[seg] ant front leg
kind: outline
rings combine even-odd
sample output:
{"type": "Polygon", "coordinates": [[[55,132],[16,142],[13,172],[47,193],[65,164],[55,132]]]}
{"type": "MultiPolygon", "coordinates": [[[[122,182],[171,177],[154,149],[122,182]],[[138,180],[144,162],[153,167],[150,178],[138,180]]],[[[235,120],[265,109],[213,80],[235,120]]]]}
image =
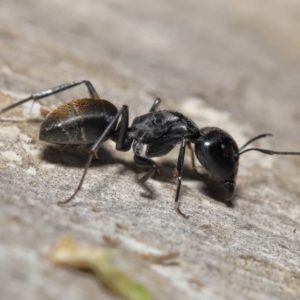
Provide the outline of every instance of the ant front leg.
{"type": "MultiPolygon", "coordinates": [[[[124,117],[125,121],[125,122],[120,122],[122,125],[120,131],[123,131],[122,126],[126,125],[126,118],[128,121],[128,106],[124,104],[121,108],[106,128],[102,134],[99,138],[94,144],[91,149],[91,152],[86,163],[81,179],[76,189],[72,195],[67,199],[64,201],[60,201],[59,200],[58,205],[62,205],[66,204],[72,200],[74,198],[81,188],[88,170],[90,166],[92,159],[92,158],[96,156],[103,142],[104,142],[114,129],[119,118],[122,114],[122,120],[124,117]]],[[[121,140],[125,137],[121,137],[120,140],[121,140]]]]}
{"type": "Polygon", "coordinates": [[[187,218],[189,217],[185,214],[181,212],[180,207],[179,198],[181,186],[182,176],[184,160],[185,153],[185,149],[187,142],[185,139],[183,139],[180,149],[177,163],[176,167],[174,171],[174,177],[178,180],[176,193],[175,198],[175,209],[178,214],[185,218],[187,218]]]}
{"type": "Polygon", "coordinates": [[[1,110],[0,109],[0,114],[1,114],[12,109],[16,107],[32,100],[35,101],[40,99],[45,98],[68,89],[70,89],[81,84],[85,84],[91,97],[99,99],[100,98],[97,93],[91,82],[86,80],[80,80],[82,81],[77,81],[60,85],[31,95],[31,96],[25,99],[21,100],[16,103],[5,108],[1,110]]]}
{"type": "Polygon", "coordinates": [[[192,169],[198,174],[199,174],[196,169],[195,158],[194,154],[194,150],[192,146],[190,141],[188,141],[187,143],[186,141],[186,145],[189,149],[191,154],[191,159],[192,169]]]}

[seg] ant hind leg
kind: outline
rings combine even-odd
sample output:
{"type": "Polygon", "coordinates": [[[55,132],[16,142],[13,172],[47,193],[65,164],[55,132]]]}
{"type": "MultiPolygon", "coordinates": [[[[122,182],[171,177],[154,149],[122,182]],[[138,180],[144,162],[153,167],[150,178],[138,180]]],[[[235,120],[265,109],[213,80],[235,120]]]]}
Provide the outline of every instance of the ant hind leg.
{"type": "Polygon", "coordinates": [[[40,92],[32,94],[31,96],[25,99],[19,101],[7,107],[0,110],[0,114],[1,114],[12,109],[16,107],[32,100],[35,101],[61,92],[65,90],[70,89],[81,84],[85,84],[89,92],[91,98],[100,98],[97,93],[91,82],[86,80],[82,80],[80,81],[76,81],[69,83],[64,84],[54,87],[50,89],[44,90],[40,92]]]}
{"type": "Polygon", "coordinates": [[[80,190],[84,181],[86,175],[92,161],[93,157],[97,156],[97,152],[98,152],[102,144],[107,138],[111,132],[114,127],[115,127],[120,115],[127,115],[128,113],[128,107],[124,104],[106,128],[99,138],[93,145],[90,151],[90,153],[87,161],[80,181],[77,187],[72,195],[67,199],[63,201],[60,201],[56,204],[60,205],[64,205],[71,201],[77,194],[80,190]]]}

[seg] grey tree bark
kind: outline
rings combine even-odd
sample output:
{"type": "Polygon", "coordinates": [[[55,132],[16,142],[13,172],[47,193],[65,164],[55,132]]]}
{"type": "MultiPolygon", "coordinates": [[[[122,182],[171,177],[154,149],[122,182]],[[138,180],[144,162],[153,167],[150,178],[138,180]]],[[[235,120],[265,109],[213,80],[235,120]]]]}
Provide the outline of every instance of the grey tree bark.
{"type": "MultiPolygon", "coordinates": [[[[194,174],[187,154],[181,197],[181,209],[191,217],[187,221],[176,214],[173,208],[176,183],[171,177],[178,153],[177,147],[170,155],[157,159],[161,172],[146,184],[154,192],[151,200],[136,182],[136,178],[144,173],[133,164],[131,152],[123,153],[115,151],[113,143],[107,142],[89,171],[83,188],[73,202],[63,208],[56,205],[56,201],[66,199],[74,190],[80,178],[86,157],[84,152],[61,151],[38,142],[39,123],[42,119],[41,107],[48,110],[67,100],[89,96],[83,86],[34,104],[32,109],[30,103],[1,116],[0,145],[0,289],[1,299],[116,299],[114,295],[105,290],[92,275],[54,266],[46,258],[54,244],[65,235],[72,234],[79,243],[96,247],[115,246],[124,262],[133,255],[164,255],[177,252],[176,264],[158,264],[133,258],[130,269],[157,299],[300,299],[299,237],[300,157],[272,157],[253,152],[241,156],[237,194],[232,208],[220,202],[216,186],[205,177],[201,179],[194,174]]],[[[74,80],[89,79],[102,97],[121,107],[124,103],[129,106],[131,119],[149,110],[155,96],[163,97],[161,108],[180,111],[200,126],[218,126],[228,131],[240,145],[258,133],[273,132],[274,138],[257,141],[256,146],[278,150],[300,151],[300,67],[300,8],[297,0],[277,1],[178,1],[113,1],[3,0],[0,9],[0,100],[2,108],[35,92],[74,80]]]]}

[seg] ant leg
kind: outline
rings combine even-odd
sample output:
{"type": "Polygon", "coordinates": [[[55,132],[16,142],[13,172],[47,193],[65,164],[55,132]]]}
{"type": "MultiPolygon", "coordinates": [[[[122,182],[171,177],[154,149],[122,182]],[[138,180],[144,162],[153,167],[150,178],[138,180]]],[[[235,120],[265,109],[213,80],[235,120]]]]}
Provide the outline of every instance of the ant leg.
{"type": "Polygon", "coordinates": [[[160,104],[161,103],[161,99],[160,98],[156,98],[154,101],[153,105],[152,106],[149,111],[150,112],[155,112],[160,104]]]}
{"type": "MultiPolygon", "coordinates": [[[[186,144],[186,145],[189,149],[191,153],[191,158],[192,168],[195,173],[199,176],[204,176],[199,172],[198,172],[195,161],[194,149],[193,148],[190,141],[189,140],[186,144]]],[[[200,165],[198,168],[201,167],[200,165]]]]}
{"type": "Polygon", "coordinates": [[[141,155],[143,152],[143,150],[144,144],[139,142],[135,142],[133,146],[134,157],[134,161],[137,166],[144,167],[149,167],[150,169],[143,177],[138,180],[138,182],[142,184],[144,183],[157,171],[159,172],[157,164],[152,160],[151,159],[146,157],[142,157],[141,155]]]}
{"type": "MultiPolygon", "coordinates": [[[[128,151],[130,148],[132,143],[132,139],[128,139],[127,134],[127,133],[129,122],[128,112],[126,116],[122,116],[122,118],[120,122],[117,127],[116,132],[118,132],[117,137],[118,138],[114,138],[116,141],[116,149],[119,151],[128,151]]],[[[160,104],[162,99],[158,98],[157,97],[154,101],[154,102],[149,111],[150,112],[155,112],[160,104]]]]}
{"type": "Polygon", "coordinates": [[[185,218],[189,218],[188,217],[186,214],[182,213],[179,206],[180,206],[179,201],[179,197],[181,186],[182,176],[184,160],[185,152],[185,148],[187,143],[185,139],[183,139],[180,149],[177,163],[176,167],[174,171],[174,177],[176,177],[178,181],[177,186],[176,194],[175,199],[175,209],[178,214],[185,218]]]}
{"type": "Polygon", "coordinates": [[[197,175],[198,173],[196,170],[195,159],[194,154],[194,150],[191,145],[191,142],[189,141],[185,143],[187,144],[186,145],[189,149],[191,153],[191,158],[192,168],[196,171],[197,175]]]}
{"type": "Polygon", "coordinates": [[[101,145],[106,139],[109,134],[110,134],[112,129],[114,129],[120,115],[124,116],[124,115],[128,114],[128,106],[125,105],[124,104],[106,128],[102,134],[99,138],[94,144],[91,149],[91,152],[85,166],[85,168],[80,181],[77,187],[72,195],[67,199],[63,201],[59,201],[57,205],[62,205],[66,204],[72,200],[74,198],[81,188],[88,170],[89,168],[93,157],[96,156],[99,149],[101,145]]]}
{"type": "Polygon", "coordinates": [[[139,179],[139,183],[144,184],[157,170],[159,173],[157,164],[152,160],[148,158],[135,154],[134,157],[134,161],[137,166],[144,167],[149,167],[151,168],[143,177],[139,179]]]}
{"type": "Polygon", "coordinates": [[[99,98],[99,97],[95,89],[90,81],[84,80],[80,80],[82,81],[77,81],[70,83],[63,84],[59,86],[49,89],[33,94],[29,97],[20,101],[1,110],[0,109],[0,114],[1,114],[12,109],[16,107],[32,100],[35,101],[39,99],[45,98],[68,89],[72,88],[81,84],[85,84],[88,90],[91,97],[94,98],[99,98]]]}
{"type": "Polygon", "coordinates": [[[116,150],[121,151],[129,151],[131,147],[132,141],[132,139],[128,137],[128,132],[129,118],[128,109],[127,107],[122,113],[121,119],[118,125],[117,131],[116,146],[116,150]]]}

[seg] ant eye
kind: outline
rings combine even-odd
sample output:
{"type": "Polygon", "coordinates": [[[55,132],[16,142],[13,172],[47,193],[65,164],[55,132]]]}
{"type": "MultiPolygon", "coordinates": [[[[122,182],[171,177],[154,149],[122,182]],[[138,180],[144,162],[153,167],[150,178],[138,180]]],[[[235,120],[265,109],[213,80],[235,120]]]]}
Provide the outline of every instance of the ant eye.
{"type": "Polygon", "coordinates": [[[221,146],[223,153],[223,154],[227,154],[231,149],[230,144],[228,143],[222,143],[221,146]]]}

